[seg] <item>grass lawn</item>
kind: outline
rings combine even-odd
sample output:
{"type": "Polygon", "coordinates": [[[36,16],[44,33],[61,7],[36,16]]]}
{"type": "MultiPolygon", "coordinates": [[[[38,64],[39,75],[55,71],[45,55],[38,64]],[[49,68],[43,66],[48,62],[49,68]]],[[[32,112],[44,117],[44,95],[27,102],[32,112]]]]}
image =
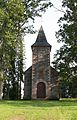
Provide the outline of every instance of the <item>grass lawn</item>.
{"type": "Polygon", "coordinates": [[[24,100],[20,101],[6,101],[2,100],[1,102],[0,100],[0,120],[77,120],[77,100],[68,100],[52,101],[22,101],[24,100]]]}

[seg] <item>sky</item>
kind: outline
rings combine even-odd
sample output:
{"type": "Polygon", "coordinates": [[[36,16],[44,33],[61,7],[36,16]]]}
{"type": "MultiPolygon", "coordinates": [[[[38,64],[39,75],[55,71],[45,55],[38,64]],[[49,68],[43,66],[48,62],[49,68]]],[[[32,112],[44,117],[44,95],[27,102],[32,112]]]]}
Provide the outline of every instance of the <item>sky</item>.
{"type": "MultiPolygon", "coordinates": [[[[50,63],[55,59],[53,59],[55,52],[56,54],[56,50],[58,50],[60,48],[61,44],[57,43],[57,40],[55,36],[55,32],[59,30],[59,27],[57,23],[58,19],[63,15],[62,12],[61,12],[56,9],[52,7],[48,9],[47,10],[44,14],[43,14],[41,18],[39,17],[35,19],[35,21],[34,26],[35,30],[39,31],[41,24],[43,27],[43,29],[48,42],[48,43],[52,45],[52,47],[50,55],[50,63]]],[[[36,40],[38,33],[37,31],[35,34],[28,34],[24,36],[25,53],[26,59],[25,63],[26,65],[25,70],[31,66],[32,64],[32,55],[31,46],[36,40]]],[[[61,9],[61,0],[51,0],[55,7],[59,9],[61,9]]]]}

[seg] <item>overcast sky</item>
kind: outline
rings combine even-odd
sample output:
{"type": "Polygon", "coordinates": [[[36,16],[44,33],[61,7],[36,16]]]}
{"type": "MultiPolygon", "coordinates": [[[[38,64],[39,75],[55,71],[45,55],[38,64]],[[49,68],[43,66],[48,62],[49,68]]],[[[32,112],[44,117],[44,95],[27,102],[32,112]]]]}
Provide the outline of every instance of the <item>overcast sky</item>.
{"type": "MultiPolygon", "coordinates": [[[[58,45],[57,40],[55,36],[55,32],[58,31],[59,28],[57,23],[58,19],[62,16],[62,14],[59,10],[58,12],[55,8],[49,8],[48,10],[47,8],[46,14],[45,12],[41,18],[36,18],[34,25],[35,30],[39,31],[41,24],[43,27],[43,29],[48,42],[52,45],[51,54],[49,55],[51,55],[50,59],[51,57],[51,62],[53,61],[53,57],[56,51],[56,50],[60,48],[61,44],[59,44],[58,45]]],[[[24,37],[25,45],[26,53],[25,51],[26,57],[26,69],[32,65],[32,55],[31,46],[36,40],[38,32],[35,34],[28,34],[24,37]]],[[[61,0],[51,0],[52,2],[55,6],[56,7],[59,9],[61,9],[61,0]]]]}

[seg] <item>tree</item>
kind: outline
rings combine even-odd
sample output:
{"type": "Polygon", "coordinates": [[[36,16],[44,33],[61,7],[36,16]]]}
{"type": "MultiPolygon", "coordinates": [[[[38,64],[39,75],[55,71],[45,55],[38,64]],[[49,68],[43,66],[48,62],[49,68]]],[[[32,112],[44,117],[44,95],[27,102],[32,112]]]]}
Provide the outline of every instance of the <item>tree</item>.
{"type": "Polygon", "coordinates": [[[58,32],[56,32],[56,36],[58,40],[58,42],[63,42],[63,46],[59,49],[55,55],[55,61],[53,62],[55,67],[59,72],[59,74],[61,78],[62,82],[61,83],[65,84],[66,88],[65,86],[66,92],[69,91],[68,94],[69,92],[68,96],[75,97],[77,96],[77,88],[76,90],[77,86],[77,1],[75,0],[63,0],[62,3],[62,8],[63,6],[65,13],[64,11],[64,16],[59,19],[58,21],[60,28],[58,32]]]}
{"type": "Polygon", "coordinates": [[[0,0],[0,73],[3,77],[4,78],[0,77],[0,80],[7,80],[6,81],[4,85],[7,83],[7,91],[6,89],[4,90],[8,92],[7,96],[9,97],[9,90],[13,87],[14,89],[16,81],[18,86],[20,79],[22,79],[22,71],[21,67],[23,66],[22,63],[23,63],[22,56],[22,55],[18,53],[22,53],[22,49],[20,49],[22,46],[22,39],[23,38],[19,39],[19,36],[21,36],[21,38],[24,33],[30,32],[31,34],[33,31],[32,26],[29,25],[29,21],[32,20],[34,23],[35,16],[41,16],[41,12],[45,12],[48,7],[53,5],[50,2],[50,0],[43,1],[43,0],[10,0],[0,0]],[[17,52],[18,51],[20,52],[17,52]]]}

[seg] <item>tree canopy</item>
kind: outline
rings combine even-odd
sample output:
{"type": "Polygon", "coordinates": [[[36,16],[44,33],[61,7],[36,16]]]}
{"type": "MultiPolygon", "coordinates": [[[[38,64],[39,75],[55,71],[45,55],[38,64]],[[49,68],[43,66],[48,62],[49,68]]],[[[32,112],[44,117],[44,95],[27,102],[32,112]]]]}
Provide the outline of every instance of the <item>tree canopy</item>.
{"type": "Polygon", "coordinates": [[[54,65],[59,72],[59,74],[61,78],[62,81],[63,79],[63,84],[66,84],[66,88],[67,86],[69,90],[70,88],[70,94],[77,95],[77,88],[76,90],[77,86],[77,1],[75,0],[63,0],[62,2],[62,6],[64,9],[64,16],[59,18],[58,23],[60,28],[58,32],[56,32],[56,36],[58,40],[58,42],[63,42],[63,46],[59,49],[55,55],[55,60],[54,63],[53,61],[54,65]]]}

